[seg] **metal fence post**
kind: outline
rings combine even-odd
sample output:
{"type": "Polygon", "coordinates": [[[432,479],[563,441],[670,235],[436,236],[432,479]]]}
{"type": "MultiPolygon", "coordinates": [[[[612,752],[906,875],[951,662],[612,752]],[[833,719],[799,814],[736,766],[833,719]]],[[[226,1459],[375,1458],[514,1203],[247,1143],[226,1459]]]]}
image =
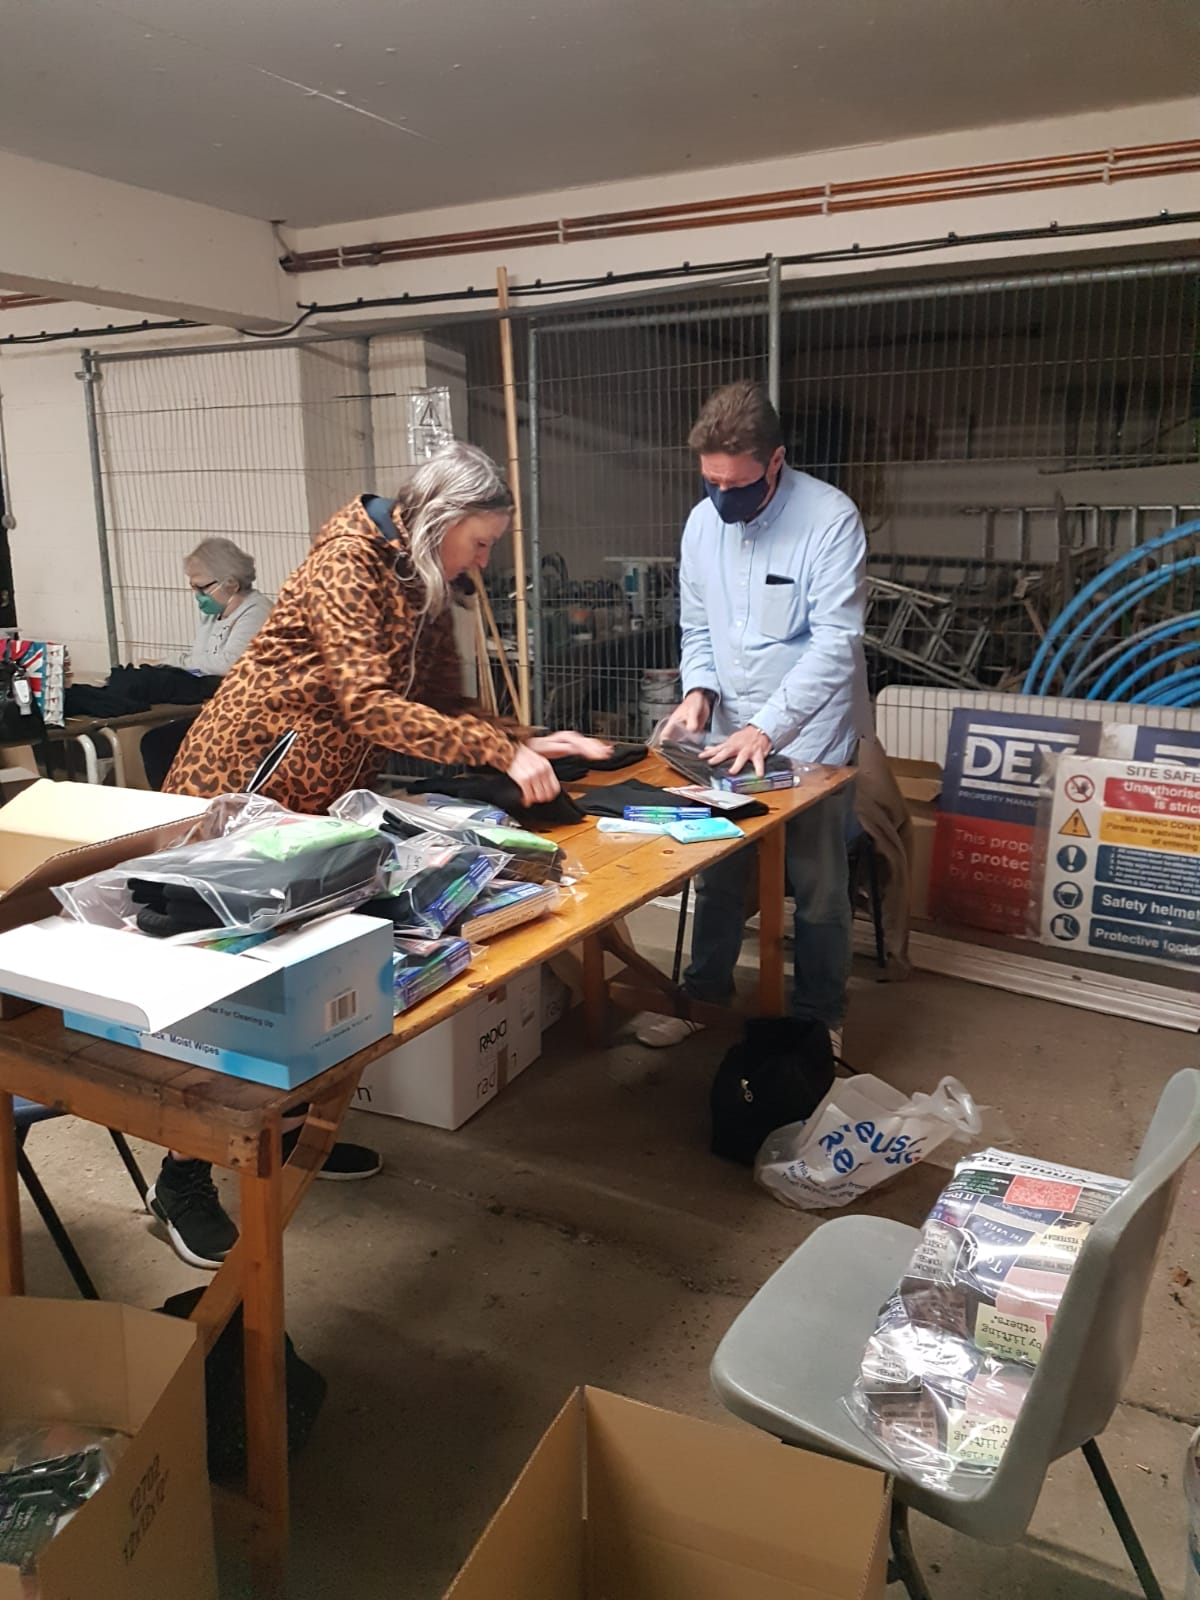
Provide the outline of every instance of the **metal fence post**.
{"type": "Polygon", "coordinates": [[[781,322],[781,271],[779,258],[773,255],[768,258],[768,393],[772,404],[778,412],[780,404],[780,344],[781,322]]]}
{"type": "Polygon", "coordinates": [[[100,380],[100,370],[93,351],[86,349],[82,351],[82,369],[77,375],[84,384],[85,406],[104,607],[106,634],[111,666],[118,665],[119,648],[103,482],[96,396],[96,390],[100,380]]]}
{"type": "Polygon", "coordinates": [[[532,690],[534,723],[540,725],[544,719],[546,656],[542,587],[540,524],[540,444],[538,370],[538,338],[536,323],[530,318],[527,331],[527,345],[529,464],[529,502],[528,525],[530,549],[530,574],[532,578],[531,611],[534,651],[532,690]]]}

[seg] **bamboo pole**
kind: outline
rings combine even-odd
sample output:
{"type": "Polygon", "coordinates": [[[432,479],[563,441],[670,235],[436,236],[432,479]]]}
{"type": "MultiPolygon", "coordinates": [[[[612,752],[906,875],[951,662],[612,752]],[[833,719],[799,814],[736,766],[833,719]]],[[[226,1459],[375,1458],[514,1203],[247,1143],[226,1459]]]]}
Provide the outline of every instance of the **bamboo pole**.
{"type": "Polygon", "coordinates": [[[508,314],[509,302],[507,269],[502,266],[497,269],[497,285],[501,360],[505,403],[509,482],[514,502],[512,529],[514,558],[515,616],[517,636],[517,671],[519,694],[514,703],[520,721],[528,725],[531,720],[527,603],[527,581],[522,507],[512,332],[508,314]]]}
{"type": "Polygon", "coordinates": [[[520,722],[528,722],[520,713],[517,688],[512,676],[504,646],[484,584],[482,577],[478,569],[472,569],[480,620],[481,632],[484,618],[496,648],[499,662],[515,715],[520,722]]]}
{"type": "Polygon", "coordinates": [[[483,713],[496,715],[498,711],[481,606],[477,599],[473,609],[474,634],[477,681],[477,695],[483,713]]]}

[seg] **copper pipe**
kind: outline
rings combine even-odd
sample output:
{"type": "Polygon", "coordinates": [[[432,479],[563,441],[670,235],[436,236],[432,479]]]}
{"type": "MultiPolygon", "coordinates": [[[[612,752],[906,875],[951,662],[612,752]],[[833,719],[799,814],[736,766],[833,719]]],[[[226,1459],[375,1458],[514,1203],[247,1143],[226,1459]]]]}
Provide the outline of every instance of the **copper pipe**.
{"type": "Polygon", "coordinates": [[[515,247],[627,237],[846,211],[1047,190],[1128,178],[1189,173],[1199,170],[1200,139],[1036,158],[988,165],[807,186],[795,189],[589,215],[556,220],[297,253],[283,263],[289,272],[326,271],[339,266],[427,259],[515,247]]]}
{"type": "Polygon", "coordinates": [[[35,307],[60,304],[64,302],[58,299],[30,294],[12,294],[10,295],[0,295],[0,311],[7,311],[35,307]]]}

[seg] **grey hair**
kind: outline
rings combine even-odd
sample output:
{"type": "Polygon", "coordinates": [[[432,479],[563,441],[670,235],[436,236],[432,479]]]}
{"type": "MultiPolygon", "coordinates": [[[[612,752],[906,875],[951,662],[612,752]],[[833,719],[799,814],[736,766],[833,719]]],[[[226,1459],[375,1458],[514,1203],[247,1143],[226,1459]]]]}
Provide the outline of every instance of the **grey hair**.
{"type": "Polygon", "coordinates": [[[235,584],[239,591],[246,592],[253,588],[257,575],[255,559],[228,538],[215,537],[204,540],[192,550],[185,560],[185,566],[195,563],[204,567],[215,582],[235,584]]]}
{"type": "Polygon", "coordinates": [[[416,575],[425,590],[424,613],[441,612],[449,601],[449,589],[439,558],[441,544],[449,528],[469,515],[484,513],[512,514],[514,499],[501,469],[483,450],[463,442],[453,442],[420,465],[398,495],[396,504],[410,541],[410,557],[416,575]]]}

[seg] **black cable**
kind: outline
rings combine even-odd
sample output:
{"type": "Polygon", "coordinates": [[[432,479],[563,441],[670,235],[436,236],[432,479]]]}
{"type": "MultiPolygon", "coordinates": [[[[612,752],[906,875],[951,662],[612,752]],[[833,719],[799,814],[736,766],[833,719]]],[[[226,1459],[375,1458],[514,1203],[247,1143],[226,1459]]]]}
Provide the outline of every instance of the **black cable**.
{"type": "Polygon", "coordinates": [[[71,330],[59,332],[42,331],[36,334],[22,335],[11,335],[0,338],[0,345],[15,345],[40,344],[82,338],[91,339],[100,337],[170,330],[181,330],[203,328],[213,325],[185,319],[177,319],[155,323],[145,320],[139,323],[120,325],[109,324],[103,327],[84,329],[77,327],[71,330]]]}
{"type": "Polygon", "coordinates": [[[285,337],[295,332],[311,318],[320,308],[314,303],[303,308],[300,315],[291,323],[287,326],[269,330],[257,330],[249,328],[240,328],[235,330],[245,337],[267,339],[273,339],[285,337]]]}
{"type": "MultiPolygon", "coordinates": [[[[1001,230],[972,234],[949,233],[932,238],[863,247],[856,245],[779,257],[781,266],[830,264],[851,261],[875,261],[985,244],[1033,242],[1054,238],[1083,238],[1170,225],[1200,224],[1200,211],[1174,212],[1163,210],[1155,215],[1102,222],[1061,225],[1057,223],[1031,228],[1001,230]]],[[[697,280],[762,268],[769,258],[765,256],[731,261],[700,263],[683,262],[677,267],[545,281],[511,285],[510,296],[515,299],[551,294],[572,294],[647,281],[669,283],[682,279],[697,280]]],[[[366,310],[495,300],[496,289],[473,287],[420,295],[410,293],[332,303],[297,303],[301,314],[289,327],[265,333],[241,329],[249,337],[268,339],[285,337],[318,314],[331,315],[366,310]]],[[[78,338],[90,339],[134,333],[209,327],[214,325],[181,319],[167,322],[134,324],[0,337],[0,346],[38,344],[78,338]]]]}

